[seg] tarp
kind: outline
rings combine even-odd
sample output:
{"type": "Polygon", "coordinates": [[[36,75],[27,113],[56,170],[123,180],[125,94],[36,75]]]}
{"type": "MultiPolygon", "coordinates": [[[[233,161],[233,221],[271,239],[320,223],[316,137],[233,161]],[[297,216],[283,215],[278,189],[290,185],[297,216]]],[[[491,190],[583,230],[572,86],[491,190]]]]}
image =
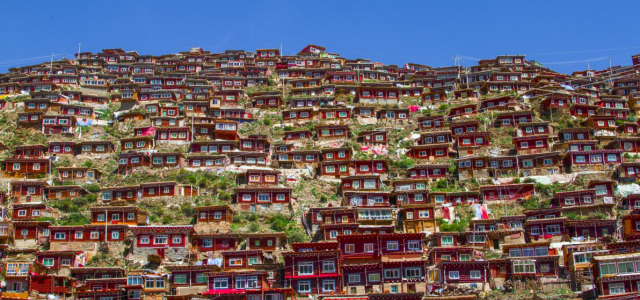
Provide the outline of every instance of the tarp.
{"type": "Polygon", "coordinates": [[[636,194],[640,193],[640,185],[639,185],[635,183],[631,183],[633,184],[619,185],[617,187],[617,192],[621,194],[623,197],[628,195],[631,194],[636,194]]]}
{"type": "Polygon", "coordinates": [[[156,131],[154,127],[152,126],[146,128],[142,128],[142,131],[141,136],[155,136],[155,131],[156,131]]]}

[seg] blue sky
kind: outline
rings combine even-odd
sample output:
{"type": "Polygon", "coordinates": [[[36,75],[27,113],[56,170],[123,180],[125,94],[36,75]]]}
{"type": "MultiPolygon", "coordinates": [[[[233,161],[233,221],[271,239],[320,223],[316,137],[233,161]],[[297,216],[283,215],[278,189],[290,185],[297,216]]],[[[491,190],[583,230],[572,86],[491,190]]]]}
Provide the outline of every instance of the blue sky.
{"type": "Polygon", "coordinates": [[[72,56],[78,51],[78,43],[82,43],[82,51],[97,52],[104,48],[121,48],[155,55],[185,51],[192,47],[200,47],[213,52],[221,52],[227,49],[241,49],[253,51],[257,48],[276,48],[283,44],[284,54],[295,54],[307,44],[317,44],[348,58],[364,57],[387,64],[420,63],[435,66],[453,65],[453,55],[463,56],[462,65],[472,65],[478,63],[472,58],[490,58],[504,54],[526,54],[528,59],[535,59],[558,71],[569,73],[574,70],[586,69],[588,61],[592,69],[607,68],[609,55],[614,65],[631,65],[631,55],[640,53],[640,28],[637,15],[640,10],[640,1],[343,1],[177,1],[36,1],[29,1],[0,1],[2,17],[0,56],[0,73],[13,66],[32,64],[51,54],[72,56]]]}

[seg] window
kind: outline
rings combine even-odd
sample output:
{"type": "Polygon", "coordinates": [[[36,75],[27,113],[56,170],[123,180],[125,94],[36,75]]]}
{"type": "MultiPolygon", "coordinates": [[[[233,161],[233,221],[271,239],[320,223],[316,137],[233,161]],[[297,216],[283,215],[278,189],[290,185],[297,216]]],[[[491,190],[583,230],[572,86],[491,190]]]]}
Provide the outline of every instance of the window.
{"type": "Polygon", "coordinates": [[[443,236],[445,237],[441,237],[441,245],[444,246],[452,246],[453,244],[453,237],[449,236],[443,236]]]}
{"type": "Polygon", "coordinates": [[[335,273],[335,262],[333,261],[323,261],[322,268],[323,273],[335,273]]]}
{"type": "Polygon", "coordinates": [[[355,245],[353,244],[346,244],[345,247],[345,253],[354,253],[355,251],[355,245]]]}
{"type": "Polygon", "coordinates": [[[400,269],[385,269],[384,272],[384,278],[387,279],[396,279],[400,278],[400,269]]]}
{"type": "Polygon", "coordinates": [[[536,261],[534,260],[521,260],[517,261],[513,261],[512,263],[513,273],[535,273],[535,267],[536,261]]]}
{"type": "Polygon", "coordinates": [[[335,281],[333,280],[323,280],[322,285],[322,291],[325,292],[331,292],[335,291],[335,281]]]}
{"type": "Polygon", "coordinates": [[[565,198],[565,205],[574,205],[575,203],[575,199],[573,198],[565,198]]]}
{"type": "Polygon", "coordinates": [[[348,278],[348,282],[351,283],[359,283],[360,281],[360,274],[349,274],[348,278]]]}
{"type": "Polygon", "coordinates": [[[54,264],[54,259],[52,258],[44,258],[42,262],[43,265],[49,267],[53,266],[54,264]]]}
{"type": "Polygon", "coordinates": [[[228,278],[214,278],[213,284],[213,288],[216,289],[227,289],[228,287],[228,278]]]}
{"type": "Polygon", "coordinates": [[[459,271],[449,271],[449,279],[457,279],[461,278],[459,276],[459,271]]]}
{"type": "Polygon", "coordinates": [[[624,283],[611,283],[607,286],[609,286],[609,294],[611,295],[622,294],[626,292],[624,283]]]}
{"type": "Polygon", "coordinates": [[[366,243],[368,244],[364,244],[364,252],[369,253],[373,253],[374,251],[374,244],[370,243],[366,243]]]}
{"type": "Polygon", "coordinates": [[[229,265],[232,266],[240,266],[244,263],[241,262],[243,261],[242,258],[230,258],[229,261],[229,265]]]}
{"type": "Polygon", "coordinates": [[[397,251],[399,248],[398,241],[387,241],[386,245],[387,245],[386,249],[389,251],[397,251]]]}
{"type": "Polygon", "coordinates": [[[301,275],[313,275],[314,271],[313,264],[313,262],[300,262],[298,265],[298,274],[301,275]]]}
{"type": "Polygon", "coordinates": [[[405,277],[408,278],[420,278],[422,275],[421,268],[419,267],[412,267],[408,268],[405,268],[405,277]]]}
{"type": "Polygon", "coordinates": [[[298,281],[298,292],[301,293],[310,293],[311,291],[311,285],[310,281],[298,281]]]}
{"type": "Polygon", "coordinates": [[[168,243],[168,239],[167,236],[161,235],[163,236],[154,236],[154,244],[166,244],[168,243]]]}
{"type": "Polygon", "coordinates": [[[550,224],[552,225],[547,225],[545,228],[547,234],[557,234],[561,233],[560,226],[556,224],[550,224]]]}
{"type": "Polygon", "coordinates": [[[370,273],[369,272],[368,277],[369,282],[379,282],[380,280],[380,273],[370,273]]]}
{"type": "Polygon", "coordinates": [[[407,249],[410,250],[421,250],[422,246],[421,248],[420,241],[418,240],[409,240],[407,244],[407,249]]]}
{"type": "Polygon", "coordinates": [[[630,274],[635,273],[634,263],[633,260],[621,260],[617,262],[618,266],[618,273],[621,274],[630,274]]]}
{"type": "Polygon", "coordinates": [[[208,278],[206,274],[207,273],[198,273],[196,276],[196,283],[206,283],[208,278]]]}
{"type": "Polygon", "coordinates": [[[608,193],[606,185],[596,185],[595,187],[596,191],[596,195],[607,195],[608,193]]]}
{"type": "Polygon", "coordinates": [[[535,250],[535,255],[538,256],[548,256],[549,254],[549,249],[546,247],[536,247],[535,250]]]}
{"type": "Polygon", "coordinates": [[[113,233],[112,231],[111,238],[115,240],[119,239],[119,233],[118,231],[114,231],[113,233]]]}
{"type": "Polygon", "coordinates": [[[58,240],[62,240],[66,238],[66,233],[56,232],[54,235],[54,239],[58,240]]]}
{"type": "Polygon", "coordinates": [[[175,274],[173,277],[174,280],[172,281],[176,284],[186,284],[186,274],[175,274]]]}
{"type": "Polygon", "coordinates": [[[481,277],[481,271],[477,270],[471,270],[470,273],[470,278],[473,279],[480,279],[481,277]]]}

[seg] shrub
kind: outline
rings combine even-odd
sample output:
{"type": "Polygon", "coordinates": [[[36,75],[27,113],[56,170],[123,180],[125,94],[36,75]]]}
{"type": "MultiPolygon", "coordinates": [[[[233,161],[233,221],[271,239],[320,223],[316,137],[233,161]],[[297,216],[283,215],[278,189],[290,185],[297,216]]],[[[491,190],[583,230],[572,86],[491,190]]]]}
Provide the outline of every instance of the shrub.
{"type": "Polygon", "coordinates": [[[276,214],[270,218],[269,222],[271,226],[271,229],[278,232],[282,232],[286,230],[288,226],[289,220],[288,220],[281,214],[276,214]]]}
{"type": "Polygon", "coordinates": [[[101,189],[99,185],[95,184],[90,184],[92,185],[88,185],[84,188],[89,192],[92,193],[96,193],[100,192],[101,189]]]}
{"type": "Polygon", "coordinates": [[[224,201],[230,201],[231,199],[231,195],[228,193],[224,191],[220,191],[218,194],[218,199],[224,201]]]}
{"type": "Polygon", "coordinates": [[[63,225],[81,225],[88,224],[91,222],[89,218],[79,213],[73,213],[68,216],[67,220],[63,222],[63,225]]]}
{"type": "Polygon", "coordinates": [[[308,241],[308,237],[306,233],[303,229],[297,227],[293,227],[292,229],[287,232],[288,237],[289,241],[296,243],[304,242],[308,241]]]}
{"type": "Polygon", "coordinates": [[[250,232],[254,233],[259,231],[260,230],[260,226],[255,222],[251,222],[248,229],[249,229],[250,232]]]}

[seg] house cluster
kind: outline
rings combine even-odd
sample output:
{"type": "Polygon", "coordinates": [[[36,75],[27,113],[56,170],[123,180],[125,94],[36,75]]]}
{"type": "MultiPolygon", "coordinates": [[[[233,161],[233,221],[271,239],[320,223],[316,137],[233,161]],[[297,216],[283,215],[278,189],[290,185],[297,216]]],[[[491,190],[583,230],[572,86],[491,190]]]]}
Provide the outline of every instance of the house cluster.
{"type": "Polygon", "coordinates": [[[326,300],[447,299],[473,299],[480,291],[547,289],[552,285],[601,299],[632,299],[640,294],[640,189],[635,189],[639,174],[640,56],[633,56],[633,65],[561,74],[521,55],[502,55],[471,66],[433,67],[421,64],[387,65],[362,58],[348,59],[317,45],[308,45],[295,55],[283,55],[279,49],[236,50],[214,53],[197,48],[175,54],[155,56],[117,49],[78,53],[74,58],[12,68],[0,76],[0,110],[4,129],[22,133],[19,139],[0,137],[0,251],[4,272],[1,300],[32,299],[46,296],[90,300],[168,300],[213,299],[285,300],[308,296],[326,300]],[[265,220],[276,214],[287,216],[305,235],[304,239],[283,231],[269,231],[265,222],[257,231],[237,228],[241,216],[258,215],[265,220]],[[158,220],[145,206],[150,201],[175,201],[193,208],[191,223],[174,224],[158,220]],[[234,178],[230,185],[216,190],[199,181],[188,182],[175,174],[215,174],[234,178]],[[76,213],[86,216],[87,222],[58,222],[70,218],[59,206],[62,201],[93,199],[76,213]],[[141,175],[155,180],[131,181],[141,175]]]}

